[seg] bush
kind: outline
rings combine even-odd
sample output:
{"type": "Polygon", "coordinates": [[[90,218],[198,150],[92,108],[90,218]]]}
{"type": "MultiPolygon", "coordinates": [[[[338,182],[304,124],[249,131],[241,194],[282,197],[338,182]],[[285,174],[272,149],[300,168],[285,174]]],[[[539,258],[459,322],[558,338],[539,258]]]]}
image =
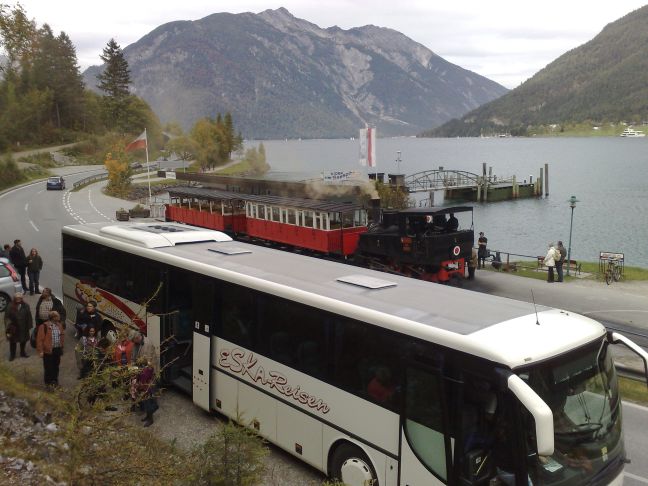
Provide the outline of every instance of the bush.
{"type": "Polygon", "coordinates": [[[270,451],[260,438],[251,430],[230,421],[208,439],[203,445],[196,447],[191,455],[194,459],[192,467],[193,473],[190,478],[190,484],[194,485],[225,486],[253,486],[260,482],[265,472],[265,466],[263,460],[270,451]]]}
{"type": "Polygon", "coordinates": [[[9,154],[0,162],[0,189],[1,189],[15,185],[27,180],[26,176],[19,168],[17,164],[9,154]]]}

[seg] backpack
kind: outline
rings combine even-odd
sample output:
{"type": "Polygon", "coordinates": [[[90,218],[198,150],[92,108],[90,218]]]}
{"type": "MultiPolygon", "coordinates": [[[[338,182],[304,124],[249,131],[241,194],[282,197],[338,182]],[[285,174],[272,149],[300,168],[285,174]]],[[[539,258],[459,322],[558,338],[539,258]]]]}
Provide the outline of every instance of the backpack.
{"type": "Polygon", "coordinates": [[[36,339],[38,326],[37,326],[33,328],[32,329],[30,333],[30,343],[31,347],[35,349],[37,348],[37,344],[36,339]]]}

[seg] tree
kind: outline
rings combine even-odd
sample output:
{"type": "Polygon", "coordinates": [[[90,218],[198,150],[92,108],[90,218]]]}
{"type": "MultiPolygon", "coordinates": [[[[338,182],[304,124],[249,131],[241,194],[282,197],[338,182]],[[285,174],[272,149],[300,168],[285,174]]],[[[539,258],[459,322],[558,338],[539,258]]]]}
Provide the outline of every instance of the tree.
{"type": "Polygon", "coordinates": [[[29,60],[29,55],[33,47],[34,40],[36,33],[36,25],[33,20],[29,20],[23,7],[19,4],[11,8],[4,4],[0,4],[0,48],[5,50],[8,60],[4,67],[0,66],[0,71],[5,71],[5,77],[9,76],[17,70],[21,63],[29,60]]]}
{"type": "Polygon", "coordinates": [[[38,40],[33,59],[30,78],[33,87],[40,90],[50,90],[52,94],[52,100],[50,120],[58,129],[65,128],[77,128],[82,125],[84,92],[84,88],[77,61],[75,48],[67,35],[63,32],[56,38],[48,24],[44,25],[38,32],[38,40]]]}
{"type": "Polygon", "coordinates": [[[188,136],[179,136],[169,141],[166,145],[166,149],[171,153],[175,153],[180,160],[187,162],[194,159],[199,150],[199,146],[198,143],[188,136]]]}
{"type": "MultiPolygon", "coordinates": [[[[265,471],[263,459],[269,452],[267,447],[252,430],[241,426],[233,422],[229,422],[213,435],[202,445],[196,447],[191,455],[194,459],[193,473],[188,480],[191,485],[235,486],[252,486],[260,483],[265,471]]],[[[240,416],[237,422],[242,422],[240,416]]]]}
{"type": "Polygon", "coordinates": [[[226,161],[222,156],[222,146],[220,141],[222,134],[216,122],[208,118],[204,118],[197,121],[191,132],[191,137],[196,143],[198,147],[196,158],[203,170],[220,165],[226,161]]]}
{"type": "Polygon", "coordinates": [[[128,131],[125,129],[127,114],[126,114],[130,92],[129,87],[131,80],[129,67],[121,49],[114,39],[110,40],[100,56],[105,65],[103,71],[97,75],[99,82],[99,89],[105,93],[104,102],[104,118],[106,126],[119,129],[123,131],[128,131]]]}
{"type": "Polygon", "coordinates": [[[108,183],[106,189],[106,193],[113,195],[124,195],[130,189],[131,183],[132,170],[127,156],[124,150],[124,144],[117,144],[113,147],[113,151],[107,154],[105,159],[104,164],[108,173],[108,183]]]}

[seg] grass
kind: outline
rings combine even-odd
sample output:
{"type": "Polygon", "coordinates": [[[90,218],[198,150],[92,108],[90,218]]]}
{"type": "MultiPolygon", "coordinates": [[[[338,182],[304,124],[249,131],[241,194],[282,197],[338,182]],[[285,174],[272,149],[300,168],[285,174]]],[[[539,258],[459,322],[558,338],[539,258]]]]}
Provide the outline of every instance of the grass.
{"type": "Polygon", "coordinates": [[[621,396],[623,400],[643,405],[648,405],[648,388],[645,382],[622,377],[619,377],[619,387],[621,396]]]}
{"type": "MultiPolygon", "coordinates": [[[[547,270],[537,271],[537,261],[526,260],[522,261],[518,260],[511,262],[511,266],[516,269],[510,271],[512,274],[524,277],[545,280],[547,277],[547,270]]],[[[622,281],[648,281],[648,269],[639,267],[625,266],[624,273],[622,281]]],[[[589,275],[584,277],[584,279],[595,280],[599,278],[599,262],[579,262],[581,265],[581,271],[589,275]]],[[[564,269],[564,276],[565,282],[578,279],[572,275],[566,276],[566,266],[564,269]]],[[[491,265],[487,264],[486,270],[495,271],[491,265]]],[[[503,269],[500,271],[504,271],[505,263],[503,263],[503,269]]]]}

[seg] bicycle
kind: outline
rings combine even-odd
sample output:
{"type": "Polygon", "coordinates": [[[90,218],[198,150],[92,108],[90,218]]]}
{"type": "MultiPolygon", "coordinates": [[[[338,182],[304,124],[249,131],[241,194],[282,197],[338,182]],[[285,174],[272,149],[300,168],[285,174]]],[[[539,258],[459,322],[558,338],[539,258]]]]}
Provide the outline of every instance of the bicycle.
{"type": "Polygon", "coordinates": [[[605,273],[605,280],[607,285],[610,285],[614,281],[618,282],[621,278],[621,269],[616,259],[609,259],[607,267],[605,273]]]}

